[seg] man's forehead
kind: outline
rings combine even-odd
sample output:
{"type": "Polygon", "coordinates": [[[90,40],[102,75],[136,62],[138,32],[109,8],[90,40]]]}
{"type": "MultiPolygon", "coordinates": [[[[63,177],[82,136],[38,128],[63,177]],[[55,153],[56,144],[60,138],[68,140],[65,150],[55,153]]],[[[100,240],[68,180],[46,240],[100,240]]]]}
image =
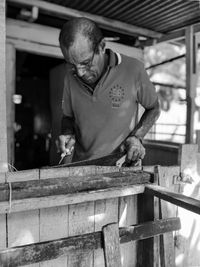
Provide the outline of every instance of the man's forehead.
{"type": "Polygon", "coordinates": [[[69,51],[69,56],[75,59],[83,60],[87,59],[90,55],[92,51],[91,46],[91,42],[87,39],[82,36],[78,37],[80,38],[76,38],[76,39],[72,45],[70,46],[69,51]]]}

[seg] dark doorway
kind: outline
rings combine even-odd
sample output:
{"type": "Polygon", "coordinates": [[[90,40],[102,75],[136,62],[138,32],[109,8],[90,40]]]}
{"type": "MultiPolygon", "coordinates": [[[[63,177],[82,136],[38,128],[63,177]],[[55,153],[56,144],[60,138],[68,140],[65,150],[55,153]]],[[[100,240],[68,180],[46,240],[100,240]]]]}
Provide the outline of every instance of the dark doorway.
{"type": "Polygon", "coordinates": [[[15,104],[15,123],[14,127],[15,131],[15,166],[18,170],[22,170],[34,168],[38,168],[44,166],[49,165],[49,157],[51,142],[51,113],[50,100],[49,77],[50,70],[56,66],[61,64],[64,60],[42,56],[41,56],[25,52],[21,52],[17,51],[16,58],[16,94],[12,97],[15,104]]]}

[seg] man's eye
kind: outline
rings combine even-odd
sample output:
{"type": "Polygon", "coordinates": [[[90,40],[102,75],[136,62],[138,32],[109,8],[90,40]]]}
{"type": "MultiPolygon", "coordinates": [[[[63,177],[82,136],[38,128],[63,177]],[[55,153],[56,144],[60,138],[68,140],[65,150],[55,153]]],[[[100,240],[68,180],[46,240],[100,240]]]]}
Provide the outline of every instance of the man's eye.
{"type": "Polygon", "coordinates": [[[89,61],[87,62],[85,62],[80,65],[84,66],[87,66],[91,63],[89,61]]]}

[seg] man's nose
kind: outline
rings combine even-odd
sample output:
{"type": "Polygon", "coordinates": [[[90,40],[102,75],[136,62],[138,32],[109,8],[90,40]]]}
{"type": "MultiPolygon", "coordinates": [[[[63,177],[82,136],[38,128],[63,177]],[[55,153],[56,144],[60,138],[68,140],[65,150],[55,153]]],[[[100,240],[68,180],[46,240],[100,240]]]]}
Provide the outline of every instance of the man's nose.
{"type": "Polygon", "coordinates": [[[77,73],[79,77],[81,77],[85,74],[86,70],[82,68],[77,68],[77,73]]]}

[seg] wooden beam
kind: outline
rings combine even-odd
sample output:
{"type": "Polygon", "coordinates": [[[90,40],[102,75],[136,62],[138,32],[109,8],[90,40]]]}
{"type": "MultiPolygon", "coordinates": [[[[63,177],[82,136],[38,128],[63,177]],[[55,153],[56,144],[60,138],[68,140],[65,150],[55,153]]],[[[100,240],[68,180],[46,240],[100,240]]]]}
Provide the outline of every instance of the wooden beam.
{"type": "Polygon", "coordinates": [[[35,6],[39,8],[39,12],[43,12],[46,14],[57,17],[67,19],[75,17],[86,17],[94,21],[99,24],[102,28],[133,36],[138,35],[145,36],[153,38],[159,38],[163,35],[162,34],[145,28],[143,28],[115,20],[92,14],[86,12],[80,11],[70,8],[68,8],[64,6],[58,5],[44,1],[36,0],[29,1],[23,0],[9,0],[8,2],[12,3],[16,5],[31,7],[35,6]]]}
{"type": "Polygon", "coordinates": [[[25,52],[37,54],[39,55],[63,59],[63,56],[59,47],[57,47],[50,45],[33,42],[32,42],[25,40],[17,39],[8,37],[6,40],[7,44],[9,45],[13,45],[15,49],[25,52]]]}
{"type": "Polygon", "coordinates": [[[59,29],[52,27],[37,24],[11,19],[7,19],[6,22],[6,37],[9,38],[31,42],[55,47],[59,47],[59,43],[58,39],[59,33],[59,29]]]}
{"type": "MultiPolygon", "coordinates": [[[[182,28],[182,29],[177,30],[167,33],[160,38],[159,38],[155,40],[149,39],[145,42],[144,41],[145,46],[148,46],[158,44],[164,42],[173,42],[183,40],[185,40],[186,36],[185,37],[186,32],[186,28],[182,28]]],[[[200,32],[200,23],[193,25],[193,30],[196,34],[200,32]]]]}
{"type": "Polygon", "coordinates": [[[146,186],[142,185],[132,185],[120,187],[116,187],[109,189],[98,190],[94,190],[90,192],[86,192],[63,195],[51,196],[45,197],[31,198],[19,200],[11,200],[11,202],[7,201],[3,202],[0,202],[0,214],[10,212],[15,212],[31,210],[39,209],[44,208],[55,207],[81,203],[86,202],[100,200],[127,196],[140,194],[144,192],[144,187],[146,186]]]}
{"type": "Polygon", "coordinates": [[[167,188],[155,185],[146,185],[145,188],[145,193],[150,194],[159,198],[167,201],[173,204],[181,207],[188,210],[198,214],[200,214],[200,200],[195,199],[190,197],[185,196],[181,194],[175,193],[167,189],[167,188]]]}
{"type": "MultiPolygon", "coordinates": [[[[94,175],[82,177],[77,176],[62,178],[58,178],[46,179],[38,181],[37,180],[20,182],[13,182],[11,186],[12,186],[12,200],[20,200],[30,198],[34,198],[61,195],[65,194],[69,194],[85,192],[90,192],[96,190],[101,190],[115,187],[131,185],[142,184],[149,182],[151,178],[151,175],[147,173],[140,171],[135,172],[128,172],[124,173],[120,172],[114,173],[110,173],[99,175],[94,175]]],[[[8,201],[8,197],[10,193],[10,187],[7,183],[0,185],[0,202],[8,201]]]]}
{"type": "Polygon", "coordinates": [[[0,172],[4,172],[8,170],[7,159],[8,161],[7,148],[7,132],[6,113],[6,44],[5,46],[6,40],[6,35],[5,10],[5,0],[0,0],[0,172]]]}
{"type": "Polygon", "coordinates": [[[196,87],[195,76],[197,75],[196,72],[197,59],[196,56],[196,51],[193,27],[191,26],[190,26],[186,28],[185,37],[186,35],[186,92],[187,106],[186,135],[186,143],[194,143],[194,137],[193,139],[194,133],[194,119],[195,105],[196,87]]]}
{"type": "MultiPolygon", "coordinates": [[[[92,249],[92,250],[100,248],[103,248],[102,231],[76,236],[43,242],[1,250],[0,253],[0,258],[1,266],[4,267],[8,266],[13,267],[45,261],[55,259],[64,255],[69,255],[74,252],[81,251],[83,252],[92,249]]],[[[177,218],[171,218],[167,219],[154,221],[132,226],[119,229],[120,243],[122,243],[149,238],[156,235],[160,235],[167,232],[175,231],[180,229],[180,220],[177,218]]]]}

